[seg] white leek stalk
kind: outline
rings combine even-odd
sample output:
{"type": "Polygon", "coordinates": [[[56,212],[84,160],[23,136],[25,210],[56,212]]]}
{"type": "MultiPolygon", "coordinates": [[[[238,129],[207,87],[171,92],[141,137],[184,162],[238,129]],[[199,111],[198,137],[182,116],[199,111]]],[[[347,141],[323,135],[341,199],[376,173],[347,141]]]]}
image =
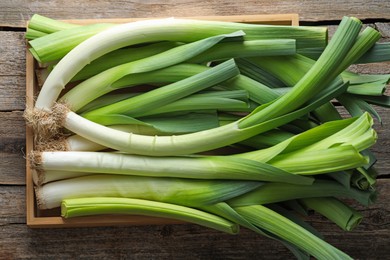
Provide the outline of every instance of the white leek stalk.
{"type": "Polygon", "coordinates": [[[36,169],[44,171],[68,171],[98,173],[106,173],[124,175],[132,175],[162,177],[174,177],[200,179],[218,179],[272,181],[303,184],[311,184],[313,180],[310,178],[297,175],[281,170],[270,165],[242,158],[235,158],[219,156],[193,157],[153,157],[104,152],[43,152],[37,154],[36,169]]]}
{"type": "Polygon", "coordinates": [[[113,175],[87,175],[48,183],[35,188],[37,198],[37,202],[40,209],[47,209],[59,207],[63,199],[101,196],[110,197],[123,197],[145,199],[191,206],[198,206],[216,203],[245,193],[254,189],[262,184],[261,182],[247,181],[211,180],[199,180],[176,178],[162,178],[135,176],[113,175]]]}

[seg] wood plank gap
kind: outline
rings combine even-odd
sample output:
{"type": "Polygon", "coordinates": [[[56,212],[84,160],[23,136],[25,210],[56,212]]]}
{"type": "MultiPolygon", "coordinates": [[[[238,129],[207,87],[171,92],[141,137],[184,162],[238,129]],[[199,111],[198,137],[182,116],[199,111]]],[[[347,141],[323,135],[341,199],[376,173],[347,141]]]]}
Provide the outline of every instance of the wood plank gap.
{"type": "Polygon", "coordinates": [[[0,188],[11,187],[24,187],[27,186],[23,183],[0,183],[0,188]]]}
{"type": "Polygon", "coordinates": [[[322,26],[339,25],[341,21],[342,20],[326,20],[314,21],[310,21],[300,20],[299,22],[301,26],[322,26]]]}
{"type": "Polygon", "coordinates": [[[390,19],[384,18],[375,18],[371,19],[361,19],[361,20],[364,24],[377,23],[377,22],[384,23],[390,22],[390,19]]]}
{"type": "Polygon", "coordinates": [[[0,31],[8,31],[15,32],[13,31],[25,32],[26,30],[26,28],[25,27],[21,27],[1,26],[0,29],[0,31]]]}
{"type": "Polygon", "coordinates": [[[0,223],[0,226],[4,227],[5,226],[9,226],[22,225],[26,225],[26,221],[21,221],[19,222],[14,222],[4,223],[0,223]]]}
{"type": "Polygon", "coordinates": [[[22,108],[20,109],[13,109],[9,110],[5,109],[0,109],[0,112],[8,113],[19,112],[23,112],[24,111],[24,107],[22,110],[22,108]]]}
{"type": "MultiPolygon", "coordinates": [[[[300,20],[300,25],[305,26],[326,26],[339,25],[341,21],[342,20],[326,20],[314,21],[310,21],[300,20]]],[[[390,22],[390,19],[382,18],[375,18],[373,19],[360,19],[360,21],[364,24],[382,23],[386,23],[390,22]]]]}

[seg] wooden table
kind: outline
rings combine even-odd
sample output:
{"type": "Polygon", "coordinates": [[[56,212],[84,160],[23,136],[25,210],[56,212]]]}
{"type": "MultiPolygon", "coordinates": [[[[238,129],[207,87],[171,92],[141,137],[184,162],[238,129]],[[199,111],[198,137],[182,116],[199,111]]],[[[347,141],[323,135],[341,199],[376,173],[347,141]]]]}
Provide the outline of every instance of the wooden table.
{"type": "MultiPolygon", "coordinates": [[[[140,1],[121,1],[117,3],[103,0],[66,1],[58,0],[49,1],[13,0],[2,0],[0,4],[0,259],[110,259],[224,259],[228,258],[241,259],[284,259],[292,257],[291,253],[278,243],[257,235],[250,231],[243,229],[239,235],[233,236],[190,224],[176,225],[88,228],[66,229],[31,229],[26,226],[25,215],[25,125],[22,115],[25,107],[25,52],[24,29],[25,24],[32,14],[37,13],[58,19],[146,17],[252,14],[299,13],[301,24],[320,25],[330,25],[331,33],[344,15],[355,16],[381,31],[385,40],[390,41],[390,4],[388,0],[308,1],[263,1],[245,0],[241,1],[225,0],[140,1]]],[[[324,234],[326,240],[355,258],[360,259],[390,259],[390,253],[390,204],[388,203],[390,192],[389,170],[390,120],[389,112],[379,108],[384,124],[375,126],[379,134],[378,144],[372,149],[379,160],[377,167],[380,173],[377,187],[380,193],[377,203],[369,208],[359,207],[365,218],[358,228],[351,232],[344,232],[320,216],[312,217],[310,223],[324,234]]],[[[390,73],[390,63],[356,66],[352,69],[361,72],[390,73]]]]}

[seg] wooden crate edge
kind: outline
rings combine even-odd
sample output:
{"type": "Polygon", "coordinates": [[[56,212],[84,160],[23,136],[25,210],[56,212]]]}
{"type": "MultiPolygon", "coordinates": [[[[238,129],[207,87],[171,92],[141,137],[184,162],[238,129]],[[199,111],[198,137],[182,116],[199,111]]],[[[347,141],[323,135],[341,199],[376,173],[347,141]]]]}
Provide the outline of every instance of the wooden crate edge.
{"type": "MultiPolygon", "coordinates": [[[[174,18],[203,20],[216,21],[239,22],[262,24],[285,25],[290,25],[295,26],[299,25],[299,14],[262,14],[260,15],[242,15],[220,16],[202,16],[180,17],[176,17],[174,18]]],[[[142,20],[157,19],[170,18],[168,17],[151,17],[149,18],[120,18],[98,19],[71,19],[61,20],[66,22],[84,25],[87,24],[98,23],[102,22],[109,23],[120,23],[133,22],[142,20]]]]}

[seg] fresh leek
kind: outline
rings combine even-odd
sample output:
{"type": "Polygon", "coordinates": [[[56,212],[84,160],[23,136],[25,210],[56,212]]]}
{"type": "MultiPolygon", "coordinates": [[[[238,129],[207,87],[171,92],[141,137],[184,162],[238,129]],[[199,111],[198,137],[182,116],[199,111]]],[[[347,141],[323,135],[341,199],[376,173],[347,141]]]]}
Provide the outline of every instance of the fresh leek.
{"type": "Polygon", "coordinates": [[[61,215],[65,218],[70,218],[72,217],[105,214],[113,214],[140,215],[167,218],[193,223],[231,234],[237,234],[239,231],[239,226],[236,224],[220,217],[206,212],[191,208],[168,203],[129,198],[117,198],[96,197],[92,198],[67,199],[62,202],[61,209],[61,215]]]}
{"type": "Polygon", "coordinates": [[[352,259],[347,255],[314,235],[310,232],[267,207],[260,205],[250,205],[252,206],[233,207],[237,212],[251,223],[272,233],[299,247],[300,248],[318,259],[352,259]]]}
{"type": "Polygon", "coordinates": [[[162,178],[138,176],[110,175],[96,174],[61,180],[45,184],[36,188],[37,201],[39,208],[44,209],[59,207],[63,199],[74,198],[103,196],[112,197],[122,197],[146,199],[179,204],[179,205],[196,206],[206,205],[221,202],[252,190],[262,184],[262,182],[248,181],[212,180],[192,180],[180,178],[162,178]]]}

